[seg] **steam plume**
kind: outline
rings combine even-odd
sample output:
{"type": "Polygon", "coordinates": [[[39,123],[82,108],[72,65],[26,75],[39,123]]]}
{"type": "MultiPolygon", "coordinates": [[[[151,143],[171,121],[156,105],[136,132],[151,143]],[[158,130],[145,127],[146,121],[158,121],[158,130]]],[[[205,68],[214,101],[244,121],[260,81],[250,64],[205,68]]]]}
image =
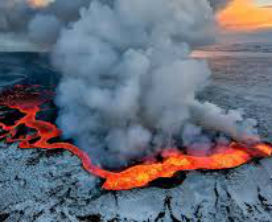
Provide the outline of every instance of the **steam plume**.
{"type": "Polygon", "coordinates": [[[197,141],[207,152],[212,142],[208,136],[204,134],[205,130],[219,131],[238,140],[256,139],[255,128],[256,123],[252,120],[244,120],[242,114],[237,111],[225,111],[210,103],[197,101],[195,96],[197,92],[202,90],[209,83],[210,71],[206,62],[193,59],[189,57],[192,48],[196,46],[211,43],[216,35],[213,9],[221,8],[227,1],[199,0],[73,0],[57,0],[53,1],[45,0],[1,0],[0,5],[0,32],[13,33],[24,35],[32,42],[43,47],[53,47],[53,64],[64,74],[59,87],[56,102],[60,109],[58,122],[66,137],[72,137],[84,148],[89,149],[91,155],[101,161],[117,160],[118,165],[126,162],[130,157],[135,158],[155,149],[170,146],[176,146],[180,141],[183,145],[194,147],[197,141]]]}
{"type": "MultiPolygon", "coordinates": [[[[63,30],[57,42],[53,57],[55,66],[63,72],[63,79],[58,90],[57,103],[61,109],[58,123],[64,131],[65,136],[75,138],[82,148],[90,148],[90,152],[94,157],[112,160],[112,156],[118,157],[118,162],[127,160],[127,157],[136,157],[145,153],[148,149],[175,145],[175,139],[179,137],[189,123],[210,129],[219,130],[238,139],[243,138],[244,130],[239,132],[232,129],[238,128],[238,121],[242,121],[242,116],[233,112],[227,113],[213,105],[206,103],[202,104],[195,99],[196,92],[203,89],[209,81],[210,71],[205,61],[194,60],[189,57],[191,47],[212,41],[215,34],[213,30],[214,24],[212,9],[206,0],[116,0],[109,4],[98,1],[93,1],[89,8],[81,11],[80,19],[69,28],[63,30]]],[[[255,123],[245,121],[252,127],[255,123]]]]}

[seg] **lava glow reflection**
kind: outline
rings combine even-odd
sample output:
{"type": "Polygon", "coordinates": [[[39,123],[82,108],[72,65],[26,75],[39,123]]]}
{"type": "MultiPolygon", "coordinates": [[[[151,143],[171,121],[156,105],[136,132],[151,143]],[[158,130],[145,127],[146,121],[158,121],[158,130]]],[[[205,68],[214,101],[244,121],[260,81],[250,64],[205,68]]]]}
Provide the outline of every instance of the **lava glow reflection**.
{"type": "Polygon", "coordinates": [[[211,155],[203,157],[189,155],[175,149],[166,149],[161,153],[162,161],[151,160],[141,164],[133,166],[119,172],[112,172],[93,165],[89,156],[82,150],[73,144],[64,142],[52,142],[52,140],[61,137],[61,131],[52,123],[36,119],[37,115],[41,110],[41,105],[45,103],[50,99],[43,99],[41,96],[47,95],[47,92],[37,91],[36,87],[26,88],[22,86],[16,86],[14,89],[3,92],[0,96],[0,101],[1,109],[13,110],[17,110],[23,115],[14,121],[12,125],[5,124],[7,121],[5,114],[0,116],[0,126],[2,129],[1,138],[7,143],[11,143],[18,142],[20,148],[25,149],[37,148],[49,150],[60,149],[68,150],[80,159],[85,170],[92,174],[105,180],[103,188],[107,190],[125,190],[147,186],[150,182],[160,178],[167,178],[171,177],[176,173],[180,171],[187,171],[199,169],[214,170],[237,167],[255,158],[267,157],[272,155],[272,145],[261,143],[254,145],[249,148],[243,145],[234,142],[226,146],[215,146],[211,155]],[[19,131],[23,127],[30,131],[19,131]]]}

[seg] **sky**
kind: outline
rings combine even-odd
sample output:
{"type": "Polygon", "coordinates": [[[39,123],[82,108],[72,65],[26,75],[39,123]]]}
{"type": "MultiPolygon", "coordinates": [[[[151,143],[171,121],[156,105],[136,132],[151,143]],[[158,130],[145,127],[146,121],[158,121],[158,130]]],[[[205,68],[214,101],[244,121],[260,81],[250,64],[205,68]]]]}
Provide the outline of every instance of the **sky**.
{"type": "Polygon", "coordinates": [[[257,31],[267,29],[272,29],[272,8],[266,7],[259,7],[262,6],[266,6],[272,2],[271,0],[259,0],[256,2],[258,0],[233,0],[228,6],[217,14],[217,19],[220,26],[224,29],[229,31],[242,32],[253,31],[257,31]]]}
{"type": "Polygon", "coordinates": [[[256,0],[256,3],[263,6],[268,5],[272,5],[272,0],[256,0]]]}

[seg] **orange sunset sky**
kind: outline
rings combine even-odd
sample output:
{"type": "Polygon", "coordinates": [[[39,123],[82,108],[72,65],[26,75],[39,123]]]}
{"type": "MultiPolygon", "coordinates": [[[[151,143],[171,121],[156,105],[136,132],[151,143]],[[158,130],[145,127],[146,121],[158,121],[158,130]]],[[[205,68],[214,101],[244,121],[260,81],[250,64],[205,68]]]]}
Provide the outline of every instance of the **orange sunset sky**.
{"type": "MultiPolygon", "coordinates": [[[[262,6],[259,0],[258,5],[256,0],[233,0],[227,7],[217,14],[217,18],[219,25],[225,29],[235,31],[248,31],[262,29],[268,29],[272,28],[272,7],[267,6],[262,6]]],[[[271,4],[272,6],[272,1],[271,4]]]]}

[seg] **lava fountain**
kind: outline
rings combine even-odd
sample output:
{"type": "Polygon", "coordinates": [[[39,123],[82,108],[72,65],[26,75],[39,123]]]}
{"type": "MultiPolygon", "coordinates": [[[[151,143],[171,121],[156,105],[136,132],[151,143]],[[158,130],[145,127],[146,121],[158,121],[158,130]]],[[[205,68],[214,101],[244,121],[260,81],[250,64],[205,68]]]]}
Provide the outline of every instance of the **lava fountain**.
{"type": "Polygon", "coordinates": [[[258,158],[267,157],[272,155],[272,145],[264,143],[259,143],[249,147],[236,142],[232,142],[227,146],[218,145],[214,147],[212,154],[205,156],[192,156],[175,149],[164,149],[161,153],[162,161],[158,161],[153,159],[138,165],[133,166],[119,172],[113,172],[99,167],[92,164],[91,158],[83,150],[72,144],[58,140],[62,134],[55,124],[42,120],[38,120],[37,115],[42,109],[42,105],[51,100],[50,97],[51,93],[38,87],[15,86],[14,88],[2,92],[0,96],[0,103],[2,109],[15,110],[22,114],[12,125],[5,124],[7,117],[4,112],[0,117],[0,127],[2,128],[1,139],[8,143],[18,142],[20,149],[32,149],[37,148],[49,150],[62,149],[69,151],[80,159],[85,170],[90,173],[105,180],[103,188],[107,190],[127,190],[146,186],[151,182],[159,178],[169,178],[179,171],[186,171],[203,169],[208,170],[215,170],[232,168],[237,167],[248,162],[254,158],[258,158]],[[19,128],[26,128],[29,129],[22,134],[19,128]]]}

